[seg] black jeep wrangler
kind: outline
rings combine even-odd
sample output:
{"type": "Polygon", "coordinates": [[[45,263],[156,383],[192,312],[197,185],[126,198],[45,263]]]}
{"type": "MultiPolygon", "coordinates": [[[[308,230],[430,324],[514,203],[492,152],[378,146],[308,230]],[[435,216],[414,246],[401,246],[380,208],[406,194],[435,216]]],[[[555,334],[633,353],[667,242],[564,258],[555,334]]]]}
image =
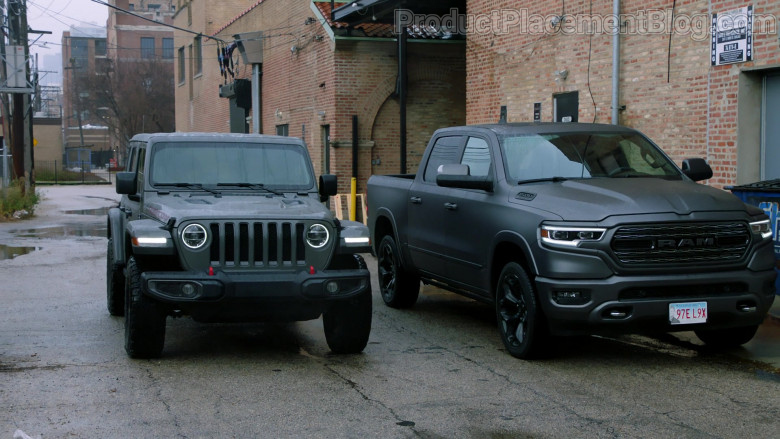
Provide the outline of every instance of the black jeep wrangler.
{"type": "Polygon", "coordinates": [[[369,273],[359,253],[370,251],[367,228],[361,223],[337,220],[322,202],[336,193],[336,176],[321,175],[318,189],[307,149],[299,138],[237,134],[174,133],[135,135],[129,145],[125,172],[117,173],[116,191],[123,195],[120,205],[108,212],[107,285],[107,305],[110,315],[125,316],[125,350],[133,358],[157,358],[163,350],[167,317],[190,316],[199,322],[304,321],[323,317],[326,341],[333,353],[358,353],[366,346],[371,327],[372,303],[369,273]]]}

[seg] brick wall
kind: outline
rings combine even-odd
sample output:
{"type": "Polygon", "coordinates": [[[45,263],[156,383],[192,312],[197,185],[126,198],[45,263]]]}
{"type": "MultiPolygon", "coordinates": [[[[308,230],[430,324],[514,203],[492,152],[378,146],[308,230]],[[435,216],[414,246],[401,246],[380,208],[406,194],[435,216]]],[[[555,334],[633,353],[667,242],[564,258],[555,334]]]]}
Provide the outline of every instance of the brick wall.
{"type": "MultiPolygon", "coordinates": [[[[218,38],[232,42],[235,34],[264,30],[264,56],[262,70],[262,133],[275,134],[277,125],[288,125],[290,136],[301,137],[306,141],[317,173],[323,170],[323,149],[322,126],[329,125],[331,138],[330,172],[339,175],[339,192],[348,192],[352,175],[352,116],[357,114],[359,128],[358,191],[364,191],[365,182],[372,173],[399,173],[398,106],[393,96],[396,87],[397,65],[396,44],[388,41],[333,39],[319,22],[308,1],[265,0],[251,3],[254,7],[241,9],[221,26],[213,25],[218,38]],[[377,156],[382,162],[373,168],[371,162],[377,156]],[[307,24],[307,18],[313,18],[315,22],[307,24]]],[[[463,43],[409,43],[408,170],[414,171],[430,134],[439,127],[465,123],[465,49],[463,43]]],[[[229,131],[229,100],[219,97],[219,84],[223,83],[216,59],[216,45],[204,44],[204,70],[201,76],[177,85],[177,131],[229,131]]],[[[238,64],[236,78],[251,78],[251,66],[238,64]]],[[[188,43],[190,37],[176,32],[176,48],[188,43]]],[[[179,27],[186,23],[187,13],[179,9],[175,22],[179,27]]],[[[193,21],[197,21],[200,13],[193,13],[193,21]]],[[[203,4],[195,0],[191,3],[194,7],[203,4]]],[[[209,16],[209,21],[216,23],[216,18],[209,16]]]]}
{"type": "MultiPolygon", "coordinates": [[[[677,27],[686,24],[685,17],[691,17],[691,23],[704,25],[704,29],[693,29],[684,35],[669,35],[672,2],[657,0],[622,0],[621,14],[641,18],[643,14],[655,10],[664,12],[668,21],[665,33],[634,32],[621,37],[620,104],[626,107],[620,114],[620,124],[639,129],[653,139],[678,163],[686,157],[706,157],[713,168],[715,176],[707,183],[719,187],[735,183],[737,176],[737,109],[739,76],[743,69],[773,66],[780,63],[780,47],[777,34],[754,36],[754,61],[735,65],[710,67],[709,13],[723,12],[752,4],[756,14],[780,15],[780,3],[771,0],[739,1],[677,0],[675,12],[677,27]]],[[[532,34],[530,24],[526,30],[514,27],[502,32],[469,32],[467,53],[467,119],[469,123],[492,122],[498,119],[500,105],[507,105],[509,122],[533,120],[533,103],[542,102],[542,121],[552,121],[552,97],[556,92],[579,91],[579,121],[611,123],[612,37],[605,32],[592,35],[555,33],[532,34]],[[556,81],[554,71],[569,70],[568,79],[556,81]]],[[[529,16],[563,15],[562,2],[469,0],[467,4],[469,15],[489,14],[493,11],[526,9],[529,16]]],[[[612,14],[612,0],[565,1],[566,17],[587,14],[612,14]]]]}

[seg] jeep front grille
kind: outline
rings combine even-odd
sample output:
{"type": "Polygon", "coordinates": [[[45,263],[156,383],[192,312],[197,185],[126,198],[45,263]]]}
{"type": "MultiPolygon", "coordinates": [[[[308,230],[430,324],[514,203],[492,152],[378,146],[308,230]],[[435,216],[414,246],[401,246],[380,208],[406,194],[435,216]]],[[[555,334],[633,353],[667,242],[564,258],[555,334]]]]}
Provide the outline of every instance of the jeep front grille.
{"type": "Polygon", "coordinates": [[[627,265],[644,264],[666,264],[712,262],[737,262],[746,256],[751,240],[750,229],[746,223],[737,222],[727,223],[696,223],[625,226],[618,228],[611,242],[611,247],[615,255],[620,262],[627,265]]]}
{"type": "Polygon", "coordinates": [[[305,265],[305,224],[296,222],[281,222],[241,221],[235,222],[226,221],[210,223],[209,227],[212,238],[210,249],[211,266],[228,268],[233,267],[289,267],[305,265]]]}

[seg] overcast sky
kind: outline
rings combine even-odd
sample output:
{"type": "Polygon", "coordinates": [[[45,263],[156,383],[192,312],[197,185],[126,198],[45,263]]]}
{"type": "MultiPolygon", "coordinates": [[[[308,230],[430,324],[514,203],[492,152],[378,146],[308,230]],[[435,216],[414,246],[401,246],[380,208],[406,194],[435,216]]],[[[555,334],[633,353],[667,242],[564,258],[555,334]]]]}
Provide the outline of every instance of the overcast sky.
{"type": "Polygon", "coordinates": [[[51,31],[52,35],[45,35],[29,34],[30,50],[32,54],[37,54],[42,57],[61,53],[61,43],[63,31],[68,31],[71,26],[83,26],[94,25],[105,28],[108,14],[108,7],[88,0],[27,0],[27,14],[28,24],[31,29],[41,31],[51,31]]]}

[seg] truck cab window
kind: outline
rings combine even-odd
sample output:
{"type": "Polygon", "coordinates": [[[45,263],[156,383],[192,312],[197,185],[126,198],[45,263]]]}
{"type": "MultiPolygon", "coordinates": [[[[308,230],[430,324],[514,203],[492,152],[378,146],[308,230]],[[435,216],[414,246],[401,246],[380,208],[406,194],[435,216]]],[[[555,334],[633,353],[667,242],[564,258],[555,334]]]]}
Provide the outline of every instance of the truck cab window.
{"type": "Polygon", "coordinates": [[[489,174],[491,167],[491,159],[489,145],[484,139],[475,137],[470,137],[465,149],[460,163],[469,166],[471,176],[486,176],[489,174]]]}
{"type": "Polygon", "coordinates": [[[437,139],[432,148],[425,171],[424,177],[424,181],[435,183],[439,166],[445,164],[455,164],[459,163],[460,154],[462,150],[464,137],[462,136],[444,136],[437,139]]]}

